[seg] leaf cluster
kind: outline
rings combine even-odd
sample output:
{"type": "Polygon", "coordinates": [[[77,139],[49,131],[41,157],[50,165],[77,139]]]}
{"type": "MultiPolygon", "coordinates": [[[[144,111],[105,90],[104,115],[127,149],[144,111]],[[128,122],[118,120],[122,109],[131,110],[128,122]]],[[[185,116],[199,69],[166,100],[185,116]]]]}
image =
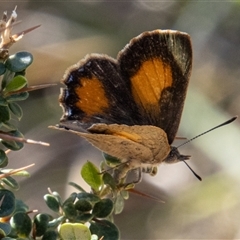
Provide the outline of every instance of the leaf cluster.
{"type": "Polygon", "coordinates": [[[27,52],[19,52],[1,61],[0,66],[1,85],[0,94],[0,139],[2,146],[0,150],[0,239],[24,239],[29,235],[32,229],[32,219],[29,217],[28,208],[23,202],[15,198],[14,194],[10,189],[15,190],[19,188],[18,182],[11,176],[16,175],[29,176],[28,172],[24,170],[18,170],[8,169],[4,168],[8,165],[8,157],[6,153],[10,150],[15,151],[22,149],[24,145],[22,141],[24,137],[22,133],[17,128],[15,123],[22,118],[23,113],[21,108],[17,102],[27,99],[29,94],[26,90],[27,84],[27,80],[25,77],[25,69],[32,63],[33,59],[31,54],[27,52]]]}
{"type": "MultiPolygon", "coordinates": [[[[33,61],[33,57],[31,53],[25,52],[18,52],[10,56],[6,46],[9,46],[21,38],[23,34],[34,29],[38,26],[29,29],[11,38],[11,27],[16,19],[16,8],[9,21],[5,22],[3,30],[0,29],[2,40],[0,47],[0,141],[2,145],[0,148],[0,239],[5,240],[21,239],[24,240],[34,240],[38,239],[47,240],[55,240],[59,239],[66,240],[77,239],[102,240],[116,240],[120,238],[120,234],[118,229],[113,220],[113,214],[121,213],[124,207],[124,202],[128,197],[128,190],[134,187],[131,185],[126,185],[117,183],[114,178],[106,168],[110,166],[115,166],[119,164],[119,160],[105,155],[105,161],[103,161],[99,168],[89,161],[85,163],[81,170],[81,175],[84,180],[91,188],[91,192],[86,192],[82,187],[75,183],[71,182],[70,185],[76,188],[76,192],[73,192],[67,199],[63,200],[59,194],[49,189],[49,193],[44,196],[45,203],[53,213],[53,215],[46,213],[36,213],[31,219],[30,214],[34,212],[30,210],[26,204],[20,200],[16,199],[12,191],[19,188],[18,182],[12,176],[16,175],[29,176],[28,172],[24,168],[18,169],[6,169],[8,162],[7,151],[17,151],[23,148],[24,142],[34,142],[32,141],[27,141],[16,126],[16,122],[22,119],[23,113],[21,108],[17,102],[27,99],[29,95],[28,91],[44,87],[45,86],[29,87],[25,74],[26,70],[33,61]]],[[[6,16],[2,19],[6,20],[6,16]]]]}

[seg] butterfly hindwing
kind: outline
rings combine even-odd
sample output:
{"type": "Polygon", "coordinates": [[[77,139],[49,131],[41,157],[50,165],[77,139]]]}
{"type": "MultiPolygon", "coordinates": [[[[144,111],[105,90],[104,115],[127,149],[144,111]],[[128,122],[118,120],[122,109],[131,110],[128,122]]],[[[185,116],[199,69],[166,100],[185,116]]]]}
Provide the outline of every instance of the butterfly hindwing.
{"type": "Polygon", "coordinates": [[[130,126],[122,124],[94,124],[89,128],[87,133],[72,131],[76,134],[87,139],[91,143],[102,151],[110,155],[118,158],[135,166],[135,168],[139,167],[143,164],[158,164],[162,162],[162,160],[166,158],[170,150],[170,147],[167,140],[166,133],[161,129],[154,126],[142,126],[138,125],[130,126]]]}

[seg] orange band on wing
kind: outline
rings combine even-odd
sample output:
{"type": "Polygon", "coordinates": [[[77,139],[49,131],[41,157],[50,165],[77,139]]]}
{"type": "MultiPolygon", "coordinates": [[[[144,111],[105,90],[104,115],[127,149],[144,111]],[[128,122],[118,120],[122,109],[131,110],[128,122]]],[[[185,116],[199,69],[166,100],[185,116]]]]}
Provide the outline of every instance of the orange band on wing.
{"type": "Polygon", "coordinates": [[[136,74],[131,78],[132,86],[132,91],[135,101],[141,104],[145,109],[149,104],[157,106],[162,92],[164,88],[171,86],[173,81],[172,78],[172,71],[170,65],[164,62],[160,59],[154,58],[155,59],[150,59],[142,63],[142,65],[136,74]]]}
{"type": "Polygon", "coordinates": [[[76,88],[75,91],[78,96],[80,96],[80,98],[76,104],[76,106],[88,115],[94,115],[103,113],[105,109],[109,107],[108,100],[106,96],[105,97],[105,92],[102,84],[100,80],[95,77],[94,77],[90,79],[88,78],[82,78],[80,79],[81,83],[82,86],[76,88]]]}
{"type": "Polygon", "coordinates": [[[121,131],[117,132],[112,132],[112,135],[121,137],[135,142],[139,142],[140,139],[141,141],[141,136],[137,135],[139,134],[132,133],[121,131]]]}

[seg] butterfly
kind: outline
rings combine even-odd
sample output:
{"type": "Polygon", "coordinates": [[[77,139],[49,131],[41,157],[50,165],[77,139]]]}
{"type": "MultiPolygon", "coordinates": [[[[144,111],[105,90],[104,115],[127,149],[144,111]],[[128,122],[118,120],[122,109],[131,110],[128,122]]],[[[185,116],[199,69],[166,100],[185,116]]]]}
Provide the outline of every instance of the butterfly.
{"type": "Polygon", "coordinates": [[[180,154],[177,148],[172,145],[179,126],[187,90],[192,64],[192,49],[189,34],[172,30],[153,30],[155,31],[144,32],[130,41],[118,54],[116,59],[103,54],[90,54],[76,64],[67,69],[62,80],[66,87],[62,89],[59,100],[64,112],[60,122],[59,127],[75,133],[84,138],[107,155],[120,159],[122,167],[118,174],[118,179],[124,179],[128,172],[135,169],[153,174],[153,169],[162,163],[173,163],[189,159],[190,156],[180,154]]]}

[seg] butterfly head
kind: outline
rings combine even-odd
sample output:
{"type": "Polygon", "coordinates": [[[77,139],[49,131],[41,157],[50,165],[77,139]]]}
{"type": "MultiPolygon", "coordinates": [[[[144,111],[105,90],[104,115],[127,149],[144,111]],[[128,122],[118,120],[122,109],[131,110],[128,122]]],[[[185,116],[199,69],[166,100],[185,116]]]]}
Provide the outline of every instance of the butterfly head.
{"type": "Polygon", "coordinates": [[[171,149],[168,155],[164,160],[164,162],[169,163],[175,163],[181,161],[189,160],[190,159],[190,155],[183,155],[179,153],[181,152],[179,152],[177,147],[171,146],[171,149]]]}

